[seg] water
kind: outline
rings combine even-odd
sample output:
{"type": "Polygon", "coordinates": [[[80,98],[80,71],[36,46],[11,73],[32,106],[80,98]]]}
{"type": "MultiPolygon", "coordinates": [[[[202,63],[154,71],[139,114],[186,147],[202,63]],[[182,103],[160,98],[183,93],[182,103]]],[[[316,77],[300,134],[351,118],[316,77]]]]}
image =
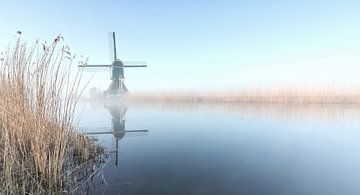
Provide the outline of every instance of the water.
{"type": "Polygon", "coordinates": [[[127,105],[95,103],[80,103],[81,112],[80,126],[91,132],[111,133],[93,135],[111,151],[111,156],[107,161],[102,172],[90,188],[90,194],[177,194],[181,195],[192,194],[196,195],[223,194],[272,194],[276,195],[289,194],[343,195],[360,194],[360,108],[349,106],[321,105],[315,106],[242,105],[150,104],[133,104],[127,105]],[[111,134],[113,128],[117,128],[116,133],[111,134]],[[124,132],[123,129],[138,132],[124,132]]]}

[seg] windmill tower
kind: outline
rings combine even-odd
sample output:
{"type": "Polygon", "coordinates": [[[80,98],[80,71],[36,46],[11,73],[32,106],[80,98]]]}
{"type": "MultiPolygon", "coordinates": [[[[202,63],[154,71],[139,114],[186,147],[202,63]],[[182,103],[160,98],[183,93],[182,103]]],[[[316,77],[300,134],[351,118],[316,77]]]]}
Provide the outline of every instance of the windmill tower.
{"type": "Polygon", "coordinates": [[[109,65],[93,65],[83,64],[78,66],[78,67],[85,68],[100,68],[98,67],[110,68],[110,76],[111,82],[108,88],[104,93],[105,96],[113,95],[117,95],[120,96],[129,92],[124,83],[125,76],[124,78],[124,68],[144,67],[148,66],[143,63],[133,63],[127,64],[120,60],[117,56],[115,32],[110,32],[109,34],[110,50],[111,57],[113,62],[109,65]]]}

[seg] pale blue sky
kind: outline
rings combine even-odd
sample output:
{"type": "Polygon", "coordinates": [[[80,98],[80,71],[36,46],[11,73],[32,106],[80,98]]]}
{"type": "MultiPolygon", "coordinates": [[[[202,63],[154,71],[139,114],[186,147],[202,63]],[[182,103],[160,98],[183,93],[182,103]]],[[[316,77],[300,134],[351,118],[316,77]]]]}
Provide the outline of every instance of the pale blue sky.
{"type": "MultiPolygon", "coordinates": [[[[61,32],[74,53],[90,57],[90,64],[109,63],[107,32],[115,31],[117,35],[118,56],[124,60],[146,60],[149,67],[144,69],[132,69],[126,71],[126,84],[130,90],[172,90],[225,89],[237,88],[242,86],[308,82],[323,83],[332,82],[360,84],[360,1],[352,0],[337,1],[327,0],[310,1],[304,0],[293,1],[283,0],[226,1],[222,0],[194,1],[187,0],[181,1],[170,0],[164,1],[129,0],[107,1],[20,1],[1,1],[0,12],[1,29],[0,34],[0,47],[4,47],[18,30],[23,31],[23,38],[30,41],[35,39],[48,40],[61,32]]],[[[108,84],[109,72],[96,72],[95,78],[90,85],[106,88],[108,84]]],[[[88,72],[87,77],[93,74],[88,72]]]]}

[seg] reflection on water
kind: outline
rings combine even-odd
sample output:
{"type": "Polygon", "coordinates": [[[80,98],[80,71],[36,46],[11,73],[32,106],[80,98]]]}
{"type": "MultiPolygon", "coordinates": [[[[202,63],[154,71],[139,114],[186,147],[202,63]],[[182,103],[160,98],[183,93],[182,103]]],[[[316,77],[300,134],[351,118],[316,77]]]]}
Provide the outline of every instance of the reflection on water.
{"type": "Polygon", "coordinates": [[[119,165],[118,164],[119,148],[119,142],[123,137],[128,136],[134,137],[137,136],[146,136],[149,130],[145,129],[139,129],[127,130],[125,126],[126,122],[125,115],[127,111],[128,107],[124,104],[105,104],[104,107],[108,110],[111,115],[111,127],[110,131],[104,131],[106,128],[102,128],[96,127],[94,131],[89,130],[92,128],[87,128],[87,132],[85,132],[89,135],[112,135],[115,139],[116,144],[115,147],[115,166],[119,165]],[[101,131],[96,131],[96,129],[99,130],[101,131]]]}
{"type": "Polygon", "coordinates": [[[224,105],[170,104],[89,104],[83,103],[80,124],[110,150],[114,151],[106,163],[101,174],[97,177],[90,189],[90,194],[230,194],[322,194],[326,195],[347,194],[360,194],[360,137],[359,108],[351,105],[316,105],[311,106],[297,105],[242,105],[228,104],[224,105]],[[150,128],[150,133],[145,129],[138,128],[150,128]]]}
{"type": "Polygon", "coordinates": [[[262,119],[266,120],[269,119],[286,122],[291,121],[325,121],[329,122],[344,121],[360,121],[360,106],[355,104],[347,104],[343,105],[339,104],[316,104],[312,105],[306,104],[239,104],[225,103],[211,104],[203,103],[199,104],[188,102],[190,103],[163,103],[159,102],[150,104],[146,103],[133,103],[128,105],[133,109],[137,109],[144,110],[144,109],[165,111],[190,112],[196,112],[217,113],[228,114],[238,116],[241,118],[252,119],[262,119]]]}

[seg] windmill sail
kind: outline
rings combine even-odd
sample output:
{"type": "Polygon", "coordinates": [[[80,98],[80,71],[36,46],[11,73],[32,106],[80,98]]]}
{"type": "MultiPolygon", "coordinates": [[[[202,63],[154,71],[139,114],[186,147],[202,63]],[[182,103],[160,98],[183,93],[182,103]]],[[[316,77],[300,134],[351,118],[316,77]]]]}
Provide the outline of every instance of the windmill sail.
{"type": "Polygon", "coordinates": [[[116,32],[110,32],[108,33],[109,47],[109,53],[111,61],[117,60],[116,46],[115,33],[116,32]]]}

